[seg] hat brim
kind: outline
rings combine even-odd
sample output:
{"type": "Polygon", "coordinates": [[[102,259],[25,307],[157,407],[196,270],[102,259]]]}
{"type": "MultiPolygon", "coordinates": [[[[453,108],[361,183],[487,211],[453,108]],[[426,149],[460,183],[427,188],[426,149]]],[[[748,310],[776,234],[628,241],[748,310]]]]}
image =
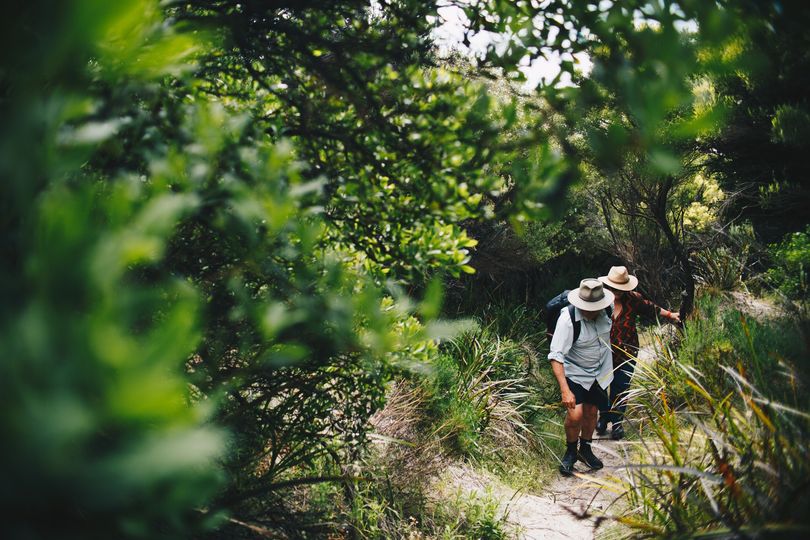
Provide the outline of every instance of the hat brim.
{"type": "Polygon", "coordinates": [[[614,300],[614,295],[611,291],[603,289],[605,297],[598,301],[594,302],[589,302],[582,300],[579,296],[577,288],[568,292],[568,297],[569,303],[582,310],[589,311],[597,311],[605,308],[611,305],[614,300]]]}
{"type": "Polygon", "coordinates": [[[632,275],[629,275],[629,281],[626,283],[619,283],[611,281],[608,276],[602,276],[598,278],[603,284],[614,289],[625,291],[629,291],[633,290],[637,287],[638,283],[638,278],[632,275]]]}

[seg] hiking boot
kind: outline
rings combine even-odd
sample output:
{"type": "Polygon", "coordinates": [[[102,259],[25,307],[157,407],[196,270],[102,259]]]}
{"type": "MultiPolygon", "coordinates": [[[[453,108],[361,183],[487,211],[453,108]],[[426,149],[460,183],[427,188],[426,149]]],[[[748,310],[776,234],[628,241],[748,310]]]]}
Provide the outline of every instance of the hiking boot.
{"type": "Polygon", "coordinates": [[[571,476],[574,472],[574,465],[577,460],[576,442],[573,448],[568,448],[561,461],[559,468],[560,473],[564,476],[571,476]]]}
{"type": "Polygon", "coordinates": [[[623,428],[621,423],[613,425],[611,432],[611,439],[615,440],[619,440],[625,437],[625,432],[623,428]]]}
{"type": "Polygon", "coordinates": [[[582,440],[580,444],[578,455],[578,459],[587,465],[590,469],[597,470],[603,468],[603,462],[593,454],[590,443],[591,442],[582,440]]]}
{"type": "Polygon", "coordinates": [[[596,425],[595,431],[597,435],[603,436],[607,434],[608,424],[607,420],[600,417],[596,425]]]}

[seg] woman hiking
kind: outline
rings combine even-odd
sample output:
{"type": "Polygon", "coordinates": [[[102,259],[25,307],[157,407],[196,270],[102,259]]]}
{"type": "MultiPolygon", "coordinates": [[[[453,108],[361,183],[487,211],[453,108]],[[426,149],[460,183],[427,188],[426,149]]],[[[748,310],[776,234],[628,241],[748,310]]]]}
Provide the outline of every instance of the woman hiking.
{"type": "Polygon", "coordinates": [[[661,318],[677,324],[681,322],[679,313],[670,311],[658,306],[634,290],[638,284],[638,278],[629,274],[625,266],[612,266],[607,276],[597,278],[614,294],[614,303],[612,315],[611,340],[613,355],[614,377],[609,389],[610,408],[601,410],[595,433],[601,436],[607,433],[608,423],[612,423],[611,438],[617,440],[623,438],[625,434],[622,424],[626,407],[625,397],[634,370],[639,348],[639,338],[635,320],[638,315],[651,319],[661,318]]]}

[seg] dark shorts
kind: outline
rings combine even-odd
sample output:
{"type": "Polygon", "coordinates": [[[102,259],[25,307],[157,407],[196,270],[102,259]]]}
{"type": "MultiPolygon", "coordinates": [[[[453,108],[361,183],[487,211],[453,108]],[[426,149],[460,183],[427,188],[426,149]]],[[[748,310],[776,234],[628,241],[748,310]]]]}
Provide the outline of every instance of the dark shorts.
{"type": "Polygon", "coordinates": [[[567,383],[571,392],[575,395],[576,404],[587,403],[595,405],[602,410],[607,410],[609,406],[608,396],[606,390],[602,389],[598,383],[594,381],[590,389],[586,389],[568,378],[566,378],[567,383]]]}

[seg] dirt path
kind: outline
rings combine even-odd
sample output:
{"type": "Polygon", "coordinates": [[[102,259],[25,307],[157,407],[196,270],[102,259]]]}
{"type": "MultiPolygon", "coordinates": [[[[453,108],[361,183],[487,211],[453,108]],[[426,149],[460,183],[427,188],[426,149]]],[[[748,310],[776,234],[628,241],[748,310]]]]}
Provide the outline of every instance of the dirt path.
{"type": "Polygon", "coordinates": [[[758,320],[769,319],[773,319],[785,314],[785,310],[781,307],[776,305],[772,302],[755,296],[748,293],[737,291],[729,292],[729,296],[733,304],[741,311],[758,320]]]}
{"type": "Polygon", "coordinates": [[[597,440],[593,442],[594,451],[604,460],[605,466],[601,471],[590,472],[579,463],[577,467],[578,474],[572,477],[560,477],[554,481],[540,494],[531,494],[519,492],[505,485],[495,477],[475,471],[463,465],[455,465],[448,468],[445,478],[451,486],[461,490],[464,494],[484,498],[488,497],[498,501],[500,511],[517,538],[528,540],[541,539],[553,540],[572,539],[590,539],[594,537],[599,516],[609,508],[617,495],[597,482],[611,482],[613,478],[622,476],[625,448],[630,443],[607,440],[597,440]]]}

